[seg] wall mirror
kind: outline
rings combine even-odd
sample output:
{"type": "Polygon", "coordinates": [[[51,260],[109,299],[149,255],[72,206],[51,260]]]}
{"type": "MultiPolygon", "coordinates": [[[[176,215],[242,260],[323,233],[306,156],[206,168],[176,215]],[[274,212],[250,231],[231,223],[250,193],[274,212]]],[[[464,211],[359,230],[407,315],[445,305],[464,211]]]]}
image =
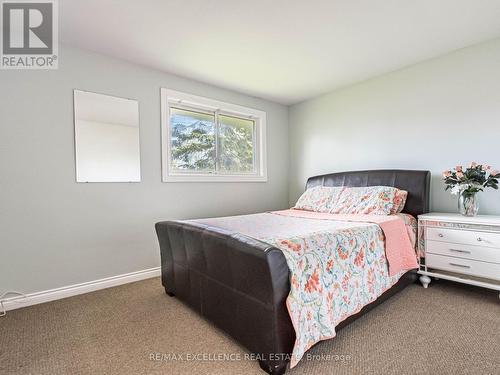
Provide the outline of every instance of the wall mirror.
{"type": "Polygon", "coordinates": [[[78,90],[74,90],[75,149],[76,169],[76,182],[140,182],[140,149],[139,126],[139,101],[78,90]]]}

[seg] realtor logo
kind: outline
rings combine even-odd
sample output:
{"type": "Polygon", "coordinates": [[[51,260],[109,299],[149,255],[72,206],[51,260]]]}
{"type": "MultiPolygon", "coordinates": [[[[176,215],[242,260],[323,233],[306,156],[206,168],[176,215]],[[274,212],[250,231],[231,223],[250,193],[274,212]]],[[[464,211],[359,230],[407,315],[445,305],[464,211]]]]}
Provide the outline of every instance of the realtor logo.
{"type": "Polygon", "coordinates": [[[2,25],[0,65],[1,69],[58,69],[58,55],[57,4],[56,0],[38,0],[24,1],[2,0],[1,5],[1,18],[2,25]]]}

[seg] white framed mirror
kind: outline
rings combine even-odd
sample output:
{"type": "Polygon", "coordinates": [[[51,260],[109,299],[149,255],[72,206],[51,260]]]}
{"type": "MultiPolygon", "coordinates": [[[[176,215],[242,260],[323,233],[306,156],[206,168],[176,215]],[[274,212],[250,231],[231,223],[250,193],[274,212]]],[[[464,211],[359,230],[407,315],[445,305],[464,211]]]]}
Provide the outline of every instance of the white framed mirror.
{"type": "Polygon", "coordinates": [[[76,165],[76,182],[140,182],[141,178],[140,165],[139,106],[138,100],[122,98],[79,90],[74,90],[75,157],[76,165]]]}

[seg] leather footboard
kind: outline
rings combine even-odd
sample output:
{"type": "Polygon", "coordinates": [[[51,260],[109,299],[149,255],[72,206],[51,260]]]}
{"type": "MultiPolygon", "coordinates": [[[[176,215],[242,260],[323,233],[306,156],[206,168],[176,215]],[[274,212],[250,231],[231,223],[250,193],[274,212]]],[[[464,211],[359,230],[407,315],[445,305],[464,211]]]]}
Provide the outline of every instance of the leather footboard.
{"type": "Polygon", "coordinates": [[[296,337],[285,303],[290,289],[289,278],[289,271],[284,255],[279,249],[260,241],[221,229],[190,222],[165,221],[156,224],[156,229],[159,240],[161,253],[162,283],[167,293],[174,295],[226,332],[253,353],[257,354],[263,364],[271,371],[286,366],[288,356],[291,352],[296,337]]]}

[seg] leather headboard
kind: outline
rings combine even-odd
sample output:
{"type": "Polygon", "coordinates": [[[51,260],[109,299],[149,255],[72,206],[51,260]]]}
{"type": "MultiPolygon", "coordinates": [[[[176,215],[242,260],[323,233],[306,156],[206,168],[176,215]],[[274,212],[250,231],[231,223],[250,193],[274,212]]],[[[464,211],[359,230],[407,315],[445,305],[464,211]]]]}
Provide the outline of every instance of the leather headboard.
{"type": "Polygon", "coordinates": [[[309,178],[306,185],[306,189],[319,185],[328,186],[346,186],[353,187],[376,186],[391,186],[408,191],[408,197],[403,212],[416,216],[429,212],[430,179],[431,175],[430,171],[410,170],[366,170],[364,171],[351,171],[315,176],[309,178]]]}

